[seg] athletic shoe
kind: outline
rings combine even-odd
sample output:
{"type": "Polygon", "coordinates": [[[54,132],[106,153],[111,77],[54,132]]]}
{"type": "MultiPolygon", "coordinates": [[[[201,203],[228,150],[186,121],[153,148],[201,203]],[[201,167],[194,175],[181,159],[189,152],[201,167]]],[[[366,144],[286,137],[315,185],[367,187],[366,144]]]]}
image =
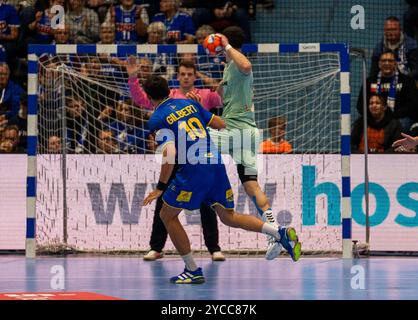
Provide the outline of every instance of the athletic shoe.
{"type": "Polygon", "coordinates": [[[282,249],[282,246],[274,237],[270,236],[268,238],[268,248],[265,257],[266,260],[272,260],[279,256],[282,249]]]}
{"type": "Polygon", "coordinates": [[[290,227],[280,227],[279,230],[278,229],[281,238],[278,241],[289,254],[291,257],[293,261],[298,261],[300,257],[301,253],[301,244],[298,239],[295,229],[290,227]]]}
{"type": "Polygon", "coordinates": [[[180,284],[200,284],[205,282],[205,279],[203,275],[202,268],[199,268],[194,271],[190,271],[185,268],[183,273],[182,273],[177,276],[172,277],[170,280],[171,283],[180,284]]]}
{"type": "Polygon", "coordinates": [[[150,250],[143,258],[143,260],[148,261],[154,261],[163,257],[163,253],[160,253],[154,250],[150,250]]]}
{"type": "MultiPolygon", "coordinates": [[[[267,238],[268,242],[268,246],[267,251],[265,257],[268,260],[272,260],[279,256],[280,253],[282,248],[281,244],[273,237],[272,236],[268,236],[267,238]]],[[[275,219],[271,210],[266,210],[262,215],[262,220],[272,225],[277,227],[277,225],[275,219]]]]}
{"type": "Polygon", "coordinates": [[[221,251],[215,251],[217,252],[213,252],[212,257],[212,261],[225,261],[225,257],[221,251]]]}

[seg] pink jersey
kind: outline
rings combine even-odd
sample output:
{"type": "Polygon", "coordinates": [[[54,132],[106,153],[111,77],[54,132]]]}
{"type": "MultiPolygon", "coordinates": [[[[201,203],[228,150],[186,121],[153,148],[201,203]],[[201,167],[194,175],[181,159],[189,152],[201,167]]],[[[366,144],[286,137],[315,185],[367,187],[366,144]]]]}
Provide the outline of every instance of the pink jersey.
{"type": "MultiPolygon", "coordinates": [[[[130,92],[133,100],[135,104],[146,109],[150,110],[154,109],[151,103],[146,94],[139,83],[138,78],[129,78],[128,83],[130,92]]],[[[201,104],[206,110],[210,110],[213,108],[218,108],[222,107],[222,100],[218,93],[210,90],[211,89],[197,89],[197,88],[193,90],[196,94],[200,95],[202,99],[201,104]]],[[[170,97],[176,99],[188,99],[181,91],[180,89],[170,89],[170,97]]]]}

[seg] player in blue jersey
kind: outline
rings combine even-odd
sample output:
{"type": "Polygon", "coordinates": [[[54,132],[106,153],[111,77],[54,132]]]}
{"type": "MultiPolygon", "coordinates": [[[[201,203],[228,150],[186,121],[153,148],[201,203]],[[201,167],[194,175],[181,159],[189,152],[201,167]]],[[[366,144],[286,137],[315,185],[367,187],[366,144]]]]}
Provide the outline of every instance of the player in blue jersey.
{"type": "Polygon", "coordinates": [[[210,138],[206,126],[216,129],[225,128],[225,123],[221,118],[207,111],[197,102],[193,100],[169,98],[170,91],[166,80],[159,76],[150,76],[143,85],[143,89],[156,109],[148,123],[150,131],[156,133],[156,140],[163,155],[163,159],[159,181],[156,189],[151,192],[144,200],[145,206],[162,195],[164,204],[160,212],[161,217],[173,243],[185,263],[185,271],[169,280],[173,283],[183,284],[203,283],[205,279],[201,268],[198,268],[192,256],[190,243],[186,233],[177,216],[183,209],[192,210],[198,209],[203,201],[213,207],[223,223],[228,226],[266,234],[275,238],[288,252],[293,260],[297,261],[300,257],[301,247],[294,229],[283,227],[277,228],[253,216],[238,213],[234,211],[234,202],[232,189],[220,154],[210,138]],[[175,165],[178,169],[175,177],[169,185],[167,183],[175,165]]]}

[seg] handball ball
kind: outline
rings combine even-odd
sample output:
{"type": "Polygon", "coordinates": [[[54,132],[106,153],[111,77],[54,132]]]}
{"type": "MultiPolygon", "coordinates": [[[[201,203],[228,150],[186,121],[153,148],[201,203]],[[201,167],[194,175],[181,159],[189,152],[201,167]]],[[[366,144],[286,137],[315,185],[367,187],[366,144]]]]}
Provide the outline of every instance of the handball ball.
{"type": "Polygon", "coordinates": [[[222,52],[223,48],[222,43],[222,37],[216,34],[209,34],[205,39],[203,43],[203,47],[204,47],[207,53],[207,54],[216,55],[222,52]]]}

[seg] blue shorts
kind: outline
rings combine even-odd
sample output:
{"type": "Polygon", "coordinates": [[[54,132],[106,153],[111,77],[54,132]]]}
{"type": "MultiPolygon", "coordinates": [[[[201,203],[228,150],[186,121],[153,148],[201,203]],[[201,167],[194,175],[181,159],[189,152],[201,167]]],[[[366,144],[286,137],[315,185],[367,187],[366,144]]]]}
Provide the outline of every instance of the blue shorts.
{"type": "Polygon", "coordinates": [[[168,205],[175,208],[182,209],[193,210],[200,209],[202,202],[211,206],[217,204],[227,209],[234,209],[234,204],[233,193],[226,171],[224,164],[201,164],[199,165],[187,165],[179,168],[174,178],[163,195],[163,201],[168,205]]]}

